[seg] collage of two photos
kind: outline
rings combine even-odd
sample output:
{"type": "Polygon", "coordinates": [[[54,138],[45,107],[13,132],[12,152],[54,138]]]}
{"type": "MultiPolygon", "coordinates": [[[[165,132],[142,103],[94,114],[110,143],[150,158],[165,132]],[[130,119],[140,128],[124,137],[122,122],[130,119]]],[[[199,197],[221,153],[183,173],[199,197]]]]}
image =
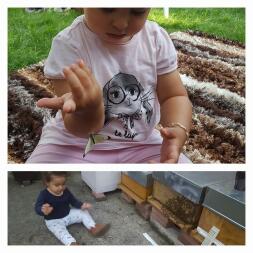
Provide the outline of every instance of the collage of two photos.
{"type": "Polygon", "coordinates": [[[227,171],[93,171],[45,171],[41,172],[21,171],[8,172],[8,245],[172,245],[176,246],[191,245],[245,245],[245,212],[246,208],[245,197],[245,172],[227,171]]]}
{"type": "Polygon", "coordinates": [[[8,164],[42,164],[67,164],[68,171],[59,171],[48,165],[48,171],[13,170],[8,172],[8,245],[212,245],[245,245],[245,171],[205,171],[205,164],[245,164],[245,8],[165,8],[8,8],[8,164]],[[125,164],[117,171],[91,171],[88,164],[125,164]],[[184,171],[184,164],[203,164],[201,171],[184,171]],[[149,164],[150,171],[131,171],[136,164],[149,164]],[[71,171],[71,164],[80,164],[80,171],[71,171]],[[166,164],[167,171],[159,171],[159,164],[166,164]],[[181,164],[180,168],[171,164],[181,164]]]}

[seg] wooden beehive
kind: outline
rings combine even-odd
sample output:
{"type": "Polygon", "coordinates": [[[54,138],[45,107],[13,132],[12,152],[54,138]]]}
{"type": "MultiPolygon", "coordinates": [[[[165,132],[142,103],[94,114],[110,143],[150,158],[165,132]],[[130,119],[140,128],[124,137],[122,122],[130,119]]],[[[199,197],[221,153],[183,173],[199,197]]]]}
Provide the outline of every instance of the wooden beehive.
{"type": "MultiPolygon", "coordinates": [[[[210,229],[214,226],[218,228],[220,231],[216,239],[226,245],[245,245],[245,230],[234,224],[230,222],[226,219],[218,214],[213,212],[205,207],[204,207],[202,211],[198,226],[204,230],[208,233],[210,229]]],[[[191,233],[192,238],[193,237],[201,243],[205,239],[195,230],[194,229],[191,233]]]]}
{"type": "Polygon", "coordinates": [[[172,218],[171,216],[173,215],[173,219],[177,219],[193,227],[196,227],[198,223],[201,214],[202,208],[203,207],[199,204],[194,203],[182,195],[178,193],[173,190],[168,186],[166,186],[155,179],[154,182],[152,196],[153,198],[161,203],[162,207],[162,210],[166,216],[167,213],[168,218],[172,218]]]}
{"type": "Polygon", "coordinates": [[[128,176],[127,174],[123,173],[121,175],[121,183],[119,184],[119,188],[128,195],[132,198],[138,203],[142,203],[147,201],[148,196],[151,195],[152,191],[152,185],[144,186],[139,183],[135,180],[128,176]]]}

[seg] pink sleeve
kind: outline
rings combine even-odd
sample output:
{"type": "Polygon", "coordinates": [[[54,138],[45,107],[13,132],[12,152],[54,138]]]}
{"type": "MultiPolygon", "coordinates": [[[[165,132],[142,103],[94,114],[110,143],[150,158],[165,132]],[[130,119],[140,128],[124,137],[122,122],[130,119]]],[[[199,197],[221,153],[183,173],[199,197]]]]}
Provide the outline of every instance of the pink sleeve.
{"type": "Polygon", "coordinates": [[[79,54],[77,49],[70,43],[70,40],[65,40],[67,39],[62,36],[58,36],[53,39],[52,45],[48,56],[45,62],[44,73],[47,78],[54,79],[62,79],[64,78],[63,73],[63,68],[70,65],[74,63],[79,59],[82,57],[79,54]]]}
{"type": "Polygon", "coordinates": [[[167,32],[167,31],[160,27],[159,28],[159,29],[157,37],[157,50],[156,54],[157,60],[157,75],[161,75],[172,72],[173,71],[177,69],[177,55],[176,50],[172,41],[167,32]]]}

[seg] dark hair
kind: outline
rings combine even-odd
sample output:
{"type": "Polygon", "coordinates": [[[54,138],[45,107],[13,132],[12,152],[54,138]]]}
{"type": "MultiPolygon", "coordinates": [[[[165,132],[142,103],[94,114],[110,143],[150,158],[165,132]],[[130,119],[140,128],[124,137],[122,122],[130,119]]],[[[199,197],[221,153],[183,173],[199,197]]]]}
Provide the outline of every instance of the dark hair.
{"type": "Polygon", "coordinates": [[[49,171],[47,172],[43,172],[43,179],[44,183],[49,183],[51,180],[53,175],[54,176],[67,177],[68,173],[64,171],[49,171]]]}

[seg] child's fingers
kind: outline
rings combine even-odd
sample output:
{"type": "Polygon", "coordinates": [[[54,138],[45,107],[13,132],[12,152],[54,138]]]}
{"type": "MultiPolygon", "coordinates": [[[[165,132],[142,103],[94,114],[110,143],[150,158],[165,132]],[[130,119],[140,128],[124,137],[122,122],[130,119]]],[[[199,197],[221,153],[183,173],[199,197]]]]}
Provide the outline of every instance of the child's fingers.
{"type": "Polygon", "coordinates": [[[51,209],[48,209],[51,207],[44,207],[43,209],[42,207],[42,212],[47,212],[51,209]]]}
{"type": "Polygon", "coordinates": [[[162,137],[165,138],[169,139],[177,137],[176,136],[176,135],[174,131],[174,129],[168,128],[162,128],[160,131],[162,137]]]}
{"type": "Polygon", "coordinates": [[[81,59],[77,61],[78,66],[83,70],[89,75],[91,75],[91,71],[90,70],[86,65],[82,59],[81,59]]]}
{"type": "Polygon", "coordinates": [[[81,84],[84,89],[90,89],[88,88],[92,87],[92,81],[90,77],[91,75],[88,73],[77,64],[73,64],[72,66],[71,64],[71,70],[75,73],[79,80],[81,84]]]}
{"type": "Polygon", "coordinates": [[[161,154],[161,158],[160,162],[163,163],[177,163],[179,155],[180,154],[176,151],[168,151],[166,152],[166,151],[162,153],[164,154],[161,154]]]}
{"type": "Polygon", "coordinates": [[[71,68],[66,67],[63,71],[65,77],[68,82],[71,89],[73,95],[75,99],[80,100],[82,100],[84,96],[84,90],[80,81],[76,74],[73,72],[71,68]]]}
{"type": "Polygon", "coordinates": [[[163,138],[164,137],[169,137],[169,135],[170,131],[166,128],[162,128],[160,131],[160,132],[163,138]]]}
{"type": "Polygon", "coordinates": [[[54,98],[43,98],[37,101],[37,106],[39,107],[43,107],[51,109],[57,109],[57,110],[61,109],[64,103],[64,100],[60,97],[56,97],[54,98]]]}
{"type": "Polygon", "coordinates": [[[161,155],[161,157],[160,162],[163,163],[176,163],[177,160],[175,155],[174,155],[170,153],[166,154],[161,155]]]}
{"type": "Polygon", "coordinates": [[[68,113],[72,113],[76,111],[76,105],[75,101],[72,100],[74,99],[69,99],[66,101],[65,102],[62,108],[63,110],[63,112],[68,113]]]}
{"type": "Polygon", "coordinates": [[[77,60],[77,64],[82,68],[86,65],[85,64],[83,60],[82,59],[78,59],[80,60],[77,60]]]}
{"type": "Polygon", "coordinates": [[[164,161],[161,161],[161,163],[167,163],[172,164],[173,162],[173,164],[177,162],[176,159],[175,159],[171,158],[173,159],[168,159],[164,161]]]}
{"type": "Polygon", "coordinates": [[[97,81],[89,68],[86,66],[83,60],[80,60],[77,62],[80,67],[81,68],[86,72],[90,79],[91,79],[92,83],[97,83],[97,81]]]}

